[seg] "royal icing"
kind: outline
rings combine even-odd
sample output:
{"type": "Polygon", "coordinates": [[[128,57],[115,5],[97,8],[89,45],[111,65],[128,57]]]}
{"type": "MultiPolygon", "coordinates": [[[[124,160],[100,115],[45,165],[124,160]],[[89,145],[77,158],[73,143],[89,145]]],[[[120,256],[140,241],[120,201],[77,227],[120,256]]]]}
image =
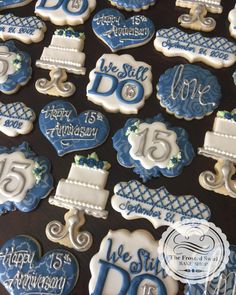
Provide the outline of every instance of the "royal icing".
{"type": "Polygon", "coordinates": [[[187,64],[185,65],[181,64],[169,69],[163,74],[161,76],[157,85],[157,96],[162,106],[167,109],[168,112],[179,118],[183,118],[187,120],[195,119],[201,119],[203,116],[211,114],[218,106],[221,98],[221,88],[216,77],[206,70],[198,66],[187,64]]]}
{"type": "Polygon", "coordinates": [[[230,28],[229,26],[230,33],[232,37],[236,38],[236,4],[235,6],[230,12],[228,16],[228,18],[230,22],[230,28]]]}
{"type": "Polygon", "coordinates": [[[89,18],[91,12],[95,9],[96,5],[96,0],[41,0],[36,1],[35,11],[36,15],[39,15],[42,19],[46,20],[50,20],[53,24],[61,26],[67,25],[71,25],[73,26],[77,25],[82,24],[89,18]]]}
{"type": "Polygon", "coordinates": [[[20,134],[26,134],[30,132],[33,128],[33,123],[36,117],[36,116],[33,110],[25,106],[25,104],[21,102],[10,103],[8,104],[4,104],[0,101],[0,131],[7,135],[12,137],[16,136],[20,134]]]}
{"type": "Polygon", "coordinates": [[[44,198],[49,194],[53,187],[53,180],[50,172],[51,166],[48,159],[37,155],[32,151],[30,149],[27,143],[24,143],[20,145],[9,149],[5,147],[0,146],[0,161],[1,165],[0,184],[0,214],[15,210],[16,208],[23,212],[29,212],[36,208],[40,200],[44,198]]]}
{"type": "Polygon", "coordinates": [[[232,180],[232,176],[233,176],[235,172],[235,168],[234,163],[236,163],[235,143],[236,141],[236,113],[234,109],[232,112],[222,111],[218,112],[214,122],[213,131],[207,131],[205,137],[204,144],[203,148],[199,148],[199,154],[212,158],[218,161],[216,165],[215,164],[216,175],[209,171],[202,172],[199,178],[200,184],[206,189],[215,191],[218,193],[236,198],[235,181],[232,180]]]}
{"type": "Polygon", "coordinates": [[[223,295],[233,295],[236,287],[236,267],[235,263],[236,259],[236,246],[232,245],[231,247],[230,245],[230,252],[229,261],[226,266],[225,270],[216,278],[211,281],[209,281],[204,284],[198,284],[190,285],[188,283],[185,289],[185,295],[203,295],[201,294],[210,295],[214,294],[223,295]]]}
{"type": "Polygon", "coordinates": [[[109,133],[109,123],[105,116],[100,112],[91,110],[85,111],[78,115],[76,110],[71,103],[63,101],[53,101],[45,106],[41,111],[39,118],[39,126],[42,133],[52,144],[56,150],[59,156],[61,156],[74,151],[92,149],[102,144],[106,140],[109,133]]]}
{"type": "Polygon", "coordinates": [[[23,6],[24,6],[31,2],[33,0],[1,0],[0,3],[0,11],[3,10],[7,9],[12,8],[23,6]]]}
{"type": "Polygon", "coordinates": [[[142,120],[135,118],[129,119],[123,128],[117,131],[113,137],[113,145],[118,154],[117,155],[118,162],[123,166],[129,168],[133,168],[133,171],[139,175],[143,180],[145,182],[153,177],[158,177],[162,175],[169,177],[178,176],[182,171],[184,167],[190,164],[194,156],[194,151],[192,146],[188,139],[187,133],[184,129],[177,127],[169,127],[169,124],[164,121],[163,117],[160,114],[150,119],[142,120]]]}
{"type": "Polygon", "coordinates": [[[94,17],[92,23],[93,31],[100,39],[106,43],[113,52],[123,49],[131,48],[143,45],[149,42],[154,34],[155,30],[154,24],[151,20],[144,16],[140,15],[133,16],[126,20],[123,14],[118,11],[114,9],[104,9],[97,13],[94,17]]]}
{"type": "Polygon", "coordinates": [[[143,10],[148,9],[148,8],[156,3],[156,0],[109,0],[111,4],[119,8],[120,9],[124,9],[128,11],[133,11],[137,12],[143,9],[143,10]]]}
{"type": "Polygon", "coordinates": [[[19,40],[25,43],[39,42],[44,38],[44,34],[47,29],[45,23],[38,18],[34,16],[28,17],[19,17],[12,15],[14,14],[8,13],[10,14],[0,15],[0,37],[2,40],[15,39],[19,40]]]}
{"type": "Polygon", "coordinates": [[[235,84],[236,86],[236,70],[233,74],[234,85],[235,84]]]}
{"type": "Polygon", "coordinates": [[[15,45],[13,41],[8,41],[4,43],[0,43],[0,91],[6,94],[11,94],[16,92],[19,88],[27,83],[31,77],[32,71],[31,64],[31,60],[29,54],[25,52],[20,51],[15,45]]]}
{"type": "Polygon", "coordinates": [[[56,190],[56,194],[49,199],[49,203],[55,206],[65,208],[69,210],[65,215],[66,223],[64,227],[59,221],[53,221],[48,224],[46,230],[46,235],[50,240],[75,249],[78,251],[85,251],[89,249],[92,244],[92,235],[88,232],[80,232],[79,229],[84,224],[85,220],[84,214],[91,215],[97,218],[101,218],[106,219],[108,214],[105,208],[110,192],[104,189],[106,184],[109,173],[110,165],[107,161],[100,161],[96,153],[93,153],[87,157],[79,155],[75,156],[75,163],[72,163],[69,174],[67,179],[60,180],[56,190]]]}
{"type": "Polygon", "coordinates": [[[136,180],[130,180],[132,181],[118,183],[114,188],[114,194],[111,200],[112,207],[117,211],[121,213],[124,218],[130,220],[141,218],[145,218],[151,222],[155,228],[162,226],[168,226],[185,219],[195,218],[202,219],[209,219],[211,214],[209,208],[198,200],[196,197],[188,195],[178,197],[169,193],[165,187],[161,187],[157,189],[150,189],[136,180]]]}
{"type": "Polygon", "coordinates": [[[161,29],[157,31],[156,36],[154,43],[156,50],[161,52],[165,55],[169,57],[176,56],[181,56],[185,58],[190,62],[201,61],[215,68],[229,67],[235,63],[236,59],[236,43],[230,42],[226,39],[221,37],[215,37],[211,38],[207,37],[203,37],[200,33],[190,34],[183,32],[177,28],[173,27],[168,29],[161,29]]]}
{"type": "Polygon", "coordinates": [[[136,61],[132,56],[128,55],[105,54],[97,61],[96,68],[90,73],[89,77],[90,81],[87,87],[87,95],[88,99],[96,104],[101,105],[109,112],[119,112],[127,114],[136,114],[140,108],[144,105],[145,101],[152,93],[152,77],[151,66],[143,62],[136,61]]]}
{"type": "Polygon", "coordinates": [[[132,232],[122,229],[123,230],[109,231],[102,241],[100,247],[99,252],[92,258],[90,263],[91,277],[89,284],[89,294],[93,295],[110,294],[108,295],[143,294],[176,295],[178,292],[178,283],[169,277],[161,267],[157,253],[158,241],[155,241],[152,235],[143,230],[139,230],[132,232]]]}
{"type": "Polygon", "coordinates": [[[0,281],[2,284],[11,295],[32,294],[53,294],[68,295],[74,287],[77,281],[79,273],[79,267],[76,259],[69,251],[61,249],[50,251],[41,258],[41,248],[36,240],[28,236],[17,236],[7,241],[0,249],[0,281]]]}
{"type": "Polygon", "coordinates": [[[184,14],[179,17],[178,21],[182,27],[196,30],[200,30],[208,32],[214,30],[215,26],[216,26],[216,22],[213,18],[209,17],[206,17],[208,12],[215,13],[222,13],[223,8],[221,5],[221,0],[214,0],[216,1],[208,0],[176,0],[176,6],[182,7],[185,8],[190,8],[190,14],[184,14]]]}
{"type": "Polygon", "coordinates": [[[73,95],[76,89],[75,85],[70,82],[66,82],[67,78],[67,72],[76,74],[77,75],[84,75],[86,71],[84,67],[85,59],[85,54],[83,53],[85,36],[85,34],[74,31],[73,28],[69,28],[65,29],[59,29],[55,31],[50,44],[49,47],[45,47],[39,60],[36,61],[36,66],[40,68],[47,69],[51,70],[50,75],[51,80],[49,81],[43,78],[37,80],[35,85],[37,90],[41,93],[50,95],[57,96],[67,97],[73,95]]]}

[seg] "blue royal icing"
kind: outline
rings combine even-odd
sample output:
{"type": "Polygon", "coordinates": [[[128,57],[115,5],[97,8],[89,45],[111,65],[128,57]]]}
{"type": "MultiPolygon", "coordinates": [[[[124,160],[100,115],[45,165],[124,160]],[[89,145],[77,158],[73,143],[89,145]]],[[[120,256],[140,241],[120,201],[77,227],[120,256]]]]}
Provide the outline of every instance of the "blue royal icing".
{"type": "Polygon", "coordinates": [[[1,0],[0,3],[0,10],[9,9],[7,8],[22,6],[26,5],[33,0],[1,0]]]}
{"type": "Polygon", "coordinates": [[[233,74],[234,83],[236,86],[236,70],[233,74]]]}
{"type": "Polygon", "coordinates": [[[218,107],[221,96],[221,88],[216,77],[212,75],[210,71],[203,69],[198,66],[186,64],[187,65],[178,65],[167,70],[160,78],[157,87],[157,95],[160,100],[161,105],[166,108],[169,112],[174,114],[178,117],[187,119],[200,118],[213,112],[218,107]]]}
{"type": "Polygon", "coordinates": [[[36,208],[41,199],[46,198],[48,194],[49,194],[53,187],[53,179],[50,173],[51,165],[48,159],[42,156],[37,156],[29,147],[28,143],[25,142],[20,145],[15,147],[9,148],[0,145],[0,158],[3,153],[4,161],[2,161],[1,174],[1,184],[7,176],[8,178],[8,174],[14,171],[12,179],[11,177],[12,183],[14,179],[18,180],[17,187],[8,191],[6,186],[2,187],[1,190],[0,198],[9,199],[4,202],[0,204],[0,214],[6,213],[8,211],[13,211],[17,208],[19,210],[23,212],[27,212],[31,211],[36,208]],[[29,189],[25,191],[25,197],[21,201],[17,202],[13,199],[17,197],[17,194],[14,194],[16,189],[17,191],[22,185],[22,192],[25,187],[24,180],[28,165],[24,165],[24,163],[19,163],[22,165],[21,167],[15,166],[14,159],[11,159],[11,154],[16,152],[21,152],[24,156],[25,160],[31,160],[35,163],[34,168],[31,172],[35,178],[35,184],[29,189]]]}
{"type": "Polygon", "coordinates": [[[39,127],[44,136],[49,140],[56,150],[59,156],[75,151],[91,149],[101,145],[106,139],[109,133],[109,123],[105,116],[100,112],[91,110],[85,111],[78,115],[76,110],[72,104],[68,102],[58,100],[50,103],[42,109],[39,118],[39,127]]]}
{"type": "Polygon", "coordinates": [[[123,14],[121,14],[118,10],[112,9],[104,9],[97,13],[94,17],[92,23],[92,27],[95,34],[106,43],[113,52],[120,50],[143,45],[150,41],[155,32],[155,28],[153,22],[149,19],[144,16],[140,15],[133,16],[126,20],[123,14]]]}
{"type": "Polygon", "coordinates": [[[138,10],[143,9],[155,4],[156,0],[110,0],[111,3],[115,5],[119,7],[119,8],[123,8],[129,10],[138,10]]]}
{"type": "Polygon", "coordinates": [[[1,63],[6,65],[6,70],[2,71],[1,76],[0,74],[0,79],[3,79],[4,82],[0,83],[0,91],[5,92],[3,93],[14,92],[20,86],[22,86],[26,84],[30,78],[32,73],[31,63],[31,59],[29,54],[25,52],[19,50],[15,45],[13,41],[8,41],[4,43],[0,43],[0,56],[2,53],[3,57],[0,60],[1,63]],[[4,47],[8,48],[9,53],[14,53],[16,54],[16,58],[13,62],[15,67],[14,71],[12,70],[10,74],[8,74],[8,70],[13,67],[8,63],[12,62],[7,59],[3,56],[7,53],[4,47]]]}
{"type": "Polygon", "coordinates": [[[229,261],[226,266],[225,270],[222,272],[220,276],[205,284],[201,284],[187,285],[185,291],[185,295],[211,295],[215,294],[220,295],[233,295],[233,291],[235,290],[236,286],[236,246],[231,244],[230,249],[230,254],[229,261]]]}
{"type": "Polygon", "coordinates": [[[32,294],[40,294],[49,295],[56,294],[65,295],[69,294],[76,284],[78,277],[79,267],[76,259],[68,250],[58,249],[48,252],[41,258],[41,248],[37,241],[30,237],[21,235],[22,236],[17,236],[7,241],[0,250],[0,281],[6,289],[11,295],[32,294]]]}
{"type": "Polygon", "coordinates": [[[195,153],[192,145],[188,139],[188,135],[185,129],[178,127],[169,127],[169,123],[166,123],[162,115],[158,114],[152,118],[144,120],[140,120],[136,118],[128,119],[124,127],[118,130],[112,138],[113,142],[113,146],[117,152],[117,158],[119,163],[123,166],[127,168],[132,168],[134,172],[140,176],[144,182],[145,182],[154,177],[158,177],[162,175],[168,177],[174,177],[180,175],[184,167],[190,164],[195,155],[195,153]],[[161,168],[156,166],[151,169],[145,169],[141,164],[140,160],[135,160],[131,157],[130,153],[131,145],[128,140],[127,132],[138,120],[141,123],[146,123],[151,124],[155,122],[161,122],[165,124],[168,129],[174,131],[177,136],[176,142],[180,150],[181,156],[180,161],[176,161],[175,165],[172,167],[161,168]]]}

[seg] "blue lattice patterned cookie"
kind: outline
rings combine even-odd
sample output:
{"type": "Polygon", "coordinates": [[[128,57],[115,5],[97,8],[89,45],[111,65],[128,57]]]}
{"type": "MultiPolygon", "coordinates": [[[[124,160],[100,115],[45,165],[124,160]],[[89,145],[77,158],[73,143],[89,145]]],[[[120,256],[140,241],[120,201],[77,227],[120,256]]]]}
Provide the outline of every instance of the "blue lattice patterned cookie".
{"type": "Polygon", "coordinates": [[[163,74],[161,76],[157,85],[157,96],[162,107],[166,108],[167,112],[173,114],[178,118],[183,118],[187,120],[200,119],[205,115],[209,115],[218,107],[221,97],[221,88],[215,76],[211,74],[211,72],[200,67],[199,66],[186,64],[186,65],[181,64],[169,69],[163,74]]]}
{"type": "Polygon", "coordinates": [[[165,121],[161,114],[159,114],[152,118],[144,120],[142,120],[135,118],[130,119],[126,122],[125,126],[117,131],[113,137],[113,145],[117,153],[118,162],[123,166],[127,168],[132,168],[134,172],[140,176],[144,182],[148,181],[149,179],[163,175],[167,177],[174,177],[180,175],[184,167],[190,164],[195,154],[192,146],[188,139],[188,135],[184,128],[176,127],[171,127],[165,121]]]}

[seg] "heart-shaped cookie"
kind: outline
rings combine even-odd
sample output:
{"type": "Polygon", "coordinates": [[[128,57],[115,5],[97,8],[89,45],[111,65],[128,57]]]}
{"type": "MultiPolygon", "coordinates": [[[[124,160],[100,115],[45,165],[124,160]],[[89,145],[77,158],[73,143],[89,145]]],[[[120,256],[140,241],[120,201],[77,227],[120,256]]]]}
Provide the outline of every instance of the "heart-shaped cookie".
{"type": "Polygon", "coordinates": [[[75,151],[92,149],[102,144],[106,139],[109,133],[109,123],[105,116],[100,112],[91,110],[85,111],[78,115],[73,105],[68,102],[58,100],[50,103],[42,109],[39,118],[39,122],[40,130],[44,135],[52,144],[56,150],[59,156],[75,151]]]}
{"type": "Polygon", "coordinates": [[[74,287],[78,279],[79,267],[76,258],[69,252],[65,250],[54,250],[49,252],[42,257],[41,256],[41,248],[37,241],[30,237],[24,236],[16,236],[5,243],[0,250],[0,281],[6,289],[11,295],[32,294],[56,294],[65,295],[69,294],[74,287]]]}
{"type": "Polygon", "coordinates": [[[115,52],[119,50],[124,49],[136,47],[143,45],[149,42],[154,34],[155,28],[153,22],[148,18],[142,15],[137,15],[130,18],[126,20],[123,14],[121,14],[118,10],[114,9],[104,9],[97,13],[94,17],[92,23],[92,27],[94,32],[101,40],[107,44],[112,51],[115,52]]]}

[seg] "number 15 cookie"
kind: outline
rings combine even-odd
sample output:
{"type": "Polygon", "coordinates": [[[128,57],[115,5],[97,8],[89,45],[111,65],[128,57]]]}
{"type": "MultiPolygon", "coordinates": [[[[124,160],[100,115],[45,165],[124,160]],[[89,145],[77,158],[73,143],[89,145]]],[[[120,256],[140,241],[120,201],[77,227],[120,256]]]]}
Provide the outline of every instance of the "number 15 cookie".
{"type": "Polygon", "coordinates": [[[128,120],[123,128],[117,131],[113,137],[113,145],[118,153],[117,157],[120,164],[125,167],[129,168],[133,168],[133,171],[140,176],[143,180],[145,182],[153,177],[158,177],[162,175],[169,177],[174,177],[179,175],[182,171],[184,167],[190,164],[194,156],[194,151],[192,146],[188,139],[187,133],[183,128],[175,127],[171,127],[164,120],[160,114],[150,119],[142,120],[135,118],[128,120]]]}

